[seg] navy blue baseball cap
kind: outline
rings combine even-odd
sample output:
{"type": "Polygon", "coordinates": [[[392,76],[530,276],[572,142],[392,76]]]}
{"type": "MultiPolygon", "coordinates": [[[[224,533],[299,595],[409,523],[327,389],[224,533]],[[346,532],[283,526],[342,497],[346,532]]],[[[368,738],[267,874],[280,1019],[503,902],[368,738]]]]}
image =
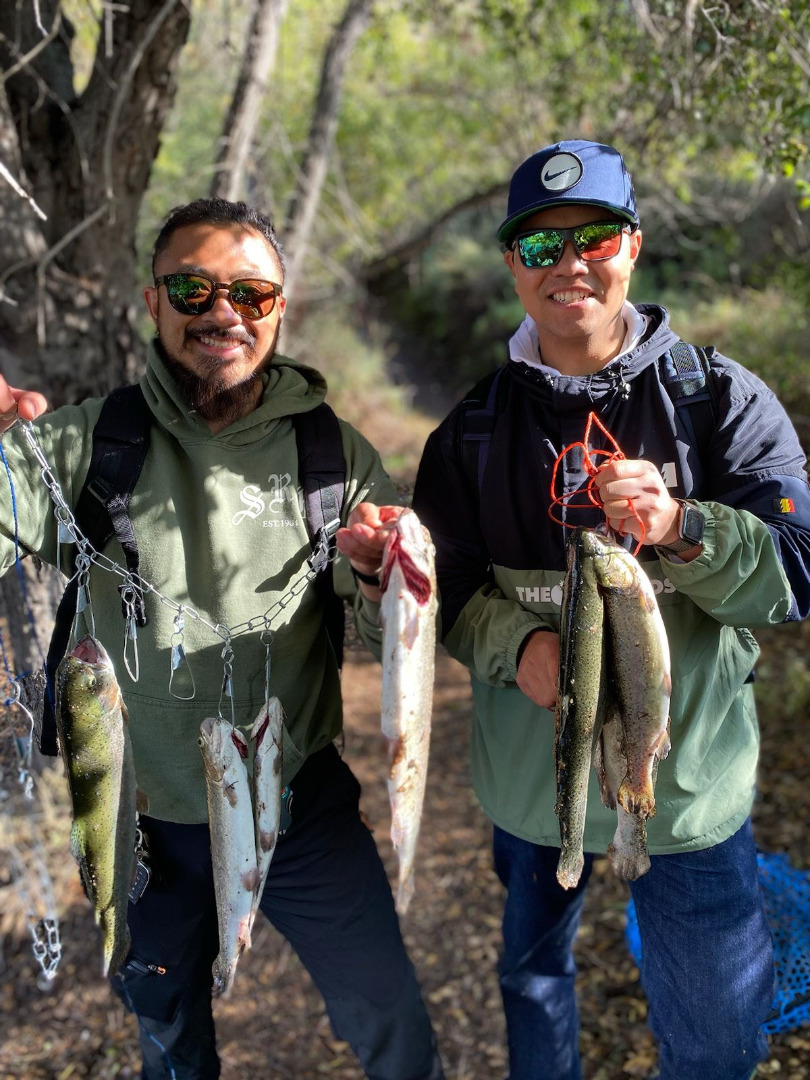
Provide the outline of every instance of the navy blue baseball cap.
{"type": "Polygon", "coordinates": [[[639,222],[632,181],[620,153],[610,146],[582,140],[570,140],[556,143],[537,152],[522,163],[511,178],[508,202],[508,215],[499,228],[497,235],[499,241],[509,244],[519,230],[520,223],[539,210],[571,203],[587,204],[605,208],[637,226],[639,222]]]}

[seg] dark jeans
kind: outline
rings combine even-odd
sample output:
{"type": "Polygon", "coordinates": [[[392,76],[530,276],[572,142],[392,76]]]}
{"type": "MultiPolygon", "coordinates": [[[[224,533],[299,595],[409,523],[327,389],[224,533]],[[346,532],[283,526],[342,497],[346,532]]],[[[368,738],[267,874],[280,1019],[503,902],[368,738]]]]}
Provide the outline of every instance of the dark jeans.
{"type": "MultiPolygon", "coordinates": [[[[260,909],[293,946],[324,998],[335,1035],[350,1043],[371,1080],[444,1080],[432,1030],[411,963],[405,952],[389,885],[373,839],[359,817],[359,784],[332,745],[309,758],[293,782],[292,825],[276,846],[260,909]]],[[[142,818],[160,879],[151,883],[139,903],[128,908],[133,951],[112,986],[139,1020],[144,1080],[212,1080],[220,1075],[211,1008],[212,963],[219,948],[208,830],[206,825],[180,825],[142,818]],[[149,964],[165,969],[165,975],[150,971],[149,964]]]]}
{"type": "MultiPolygon", "coordinates": [[[[651,857],[651,871],[630,884],[639,920],[643,954],[641,979],[649,1005],[649,1024],[659,1044],[660,1080],[747,1080],[768,1052],[760,1027],[769,1011],[774,987],[772,944],[759,890],[755,850],[750,820],[733,836],[719,845],[699,851],[651,857]]],[[[495,827],[494,843],[495,869],[508,891],[503,920],[504,950],[499,972],[507,1026],[510,1060],[510,1080],[581,1080],[578,1013],[574,988],[575,968],[572,952],[593,857],[586,855],[584,872],[577,889],[565,891],[555,882],[559,849],[534,845],[495,827]]]]}

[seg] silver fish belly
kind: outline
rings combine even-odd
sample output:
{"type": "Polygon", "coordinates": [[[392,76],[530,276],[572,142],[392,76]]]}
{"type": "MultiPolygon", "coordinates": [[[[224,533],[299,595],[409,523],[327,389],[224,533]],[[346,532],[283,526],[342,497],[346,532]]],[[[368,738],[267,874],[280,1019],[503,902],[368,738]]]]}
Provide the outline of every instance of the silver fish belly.
{"type": "Polygon", "coordinates": [[[626,759],[624,755],[621,717],[615,708],[608,707],[606,718],[603,724],[594,757],[594,766],[599,777],[600,789],[603,804],[617,813],[617,828],[607,852],[614,874],[625,880],[635,880],[650,869],[645,820],[626,811],[617,801],[617,793],[626,773],[626,759]]]}
{"type": "Polygon", "coordinates": [[[250,788],[245,761],[248,749],[244,736],[221,717],[207,718],[201,723],[199,741],[205,771],[212,859],[219,932],[219,952],[213,964],[213,996],[227,996],[232,986],[239,957],[249,947],[254,895],[258,886],[258,872],[250,788]]]}
{"type": "Polygon", "coordinates": [[[283,711],[278,697],[271,697],[267,708],[263,707],[251,728],[250,740],[254,745],[254,755],[251,782],[258,880],[252,908],[251,925],[259,905],[278,839],[281,813],[283,711]]]}
{"type": "Polygon", "coordinates": [[[382,563],[382,596],[380,617],[383,629],[381,726],[387,744],[389,765],[388,787],[392,818],[391,837],[399,859],[399,876],[396,902],[399,913],[407,912],[414,890],[414,863],[423,805],[428,764],[435,660],[437,595],[435,571],[435,551],[426,531],[413,511],[406,510],[399,517],[387,540],[382,563]]]}
{"type": "Polygon", "coordinates": [[[617,792],[617,801],[627,813],[643,818],[651,818],[655,814],[654,780],[654,762],[665,757],[670,748],[668,728],[671,681],[669,648],[665,629],[650,581],[634,557],[627,550],[598,537],[600,549],[594,559],[599,586],[604,597],[609,641],[608,652],[615,690],[616,704],[621,717],[626,773],[617,792]]]}

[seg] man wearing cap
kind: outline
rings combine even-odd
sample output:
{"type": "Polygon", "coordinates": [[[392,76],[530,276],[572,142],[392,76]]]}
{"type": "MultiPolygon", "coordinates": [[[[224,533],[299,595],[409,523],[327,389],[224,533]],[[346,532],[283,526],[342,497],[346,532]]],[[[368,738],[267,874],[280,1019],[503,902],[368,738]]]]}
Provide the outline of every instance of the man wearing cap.
{"type": "MultiPolygon", "coordinates": [[[[509,1042],[510,1080],[577,1080],[581,1076],[572,948],[594,856],[606,853],[616,831],[616,813],[602,806],[595,774],[589,785],[582,872],[576,885],[565,889],[556,878],[559,853],[554,747],[561,598],[566,559],[567,526],[609,524],[625,547],[635,550],[657,596],[671,652],[670,753],[658,768],[655,815],[646,823],[650,861],[628,885],[635,901],[643,946],[641,978],[649,1004],[649,1022],[658,1041],[660,1080],[747,1080],[768,1051],[760,1029],[774,994],[771,940],[760,897],[750,817],[759,745],[751,675],[758,650],[749,628],[804,618],[810,609],[810,500],[802,450],[782,406],[758,377],[711,349],[702,355],[679,340],[661,306],[627,302],[630,279],[642,244],[632,182],[619,152],[602,144],[568,140],[538,151],[512,177],[507,216],[497,233],[526,315],[509,342],[509,363],[477,386],[428,439],[413,501],[437,546],[443,640],[449,652],[470,668],[473,691],[472,776],[482,806],[494,824],[495,868],[507,891],[500,976],[509,1042]],[[619,461],[596,454],[595,506],[584,493],[589,477],[581,450],[563,451],[583,439],[591,411],[624,451],[619,461]],[[565,502],[552,508],[551,480],[557,461],[556,492],[565,502]]],[[[590,450],[612,451],[608,436],[592,425],[590,450]]]]}

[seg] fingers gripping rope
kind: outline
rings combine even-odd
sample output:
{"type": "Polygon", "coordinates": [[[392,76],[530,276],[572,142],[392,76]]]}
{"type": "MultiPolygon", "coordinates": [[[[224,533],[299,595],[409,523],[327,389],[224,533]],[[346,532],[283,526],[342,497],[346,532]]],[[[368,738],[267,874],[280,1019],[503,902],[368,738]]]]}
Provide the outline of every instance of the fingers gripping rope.
{"type": "MultiPolygon", "coordinates": [[[[598,491],[595,487],[595,478],[600,469],[614,461],[625,459],[625,455],[614,438],[596,414],[592,410],[587,417],[583,440],[567,445],[558,456],[553,467],[550,491],[552,501],[548,509],[548,513],[552,520],[568,529],[577,527],[554,513],[555,507],[578,508],[602,507],[602,501],[598,491]],[[578,447],[583,451],[583,466],[590,479],[584,491],[588,502],[577,502],[573,501],[579,492],[556,494],[558,468],[567,454],[578,447]],[[591,448],[590,444],[593,425],[600,430],[614,448],[610,450],[591,448]],[[607,458],[598,465],[594,462],[597,457],[607,458]]],[[[634,552],[636,556],[644,541],[646,529],[630,498],[628,502],[630,511],[639,523],[640,537],[634,552]]]]}

